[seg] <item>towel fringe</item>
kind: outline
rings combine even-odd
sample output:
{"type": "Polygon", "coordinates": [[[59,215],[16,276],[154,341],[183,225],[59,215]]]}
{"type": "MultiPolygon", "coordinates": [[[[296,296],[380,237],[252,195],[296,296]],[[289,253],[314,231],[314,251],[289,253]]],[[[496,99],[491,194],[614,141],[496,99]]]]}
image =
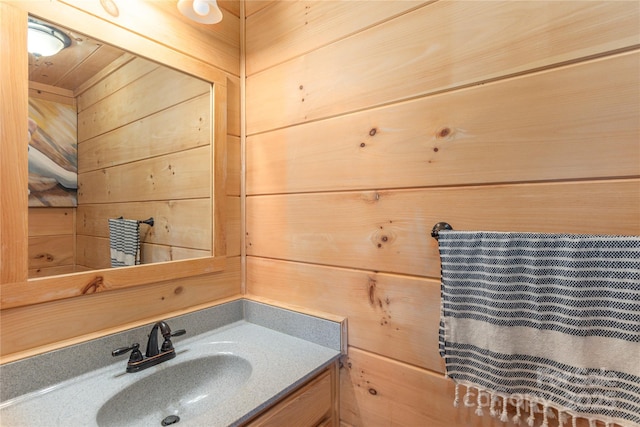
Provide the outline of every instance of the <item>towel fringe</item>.
{"type": "Polygon", "coordinates": [[[477,398],[477,403],[476,407],[475,414],[479,416],[483,416],[484,414],[481,403],[481,395],[482,391],[479,387],[478,389],[477,398]]]}
{"type": "Polygon", "coordinates": [[[505,397],[503,397],[503,406],[502,413],[500,419],[503,422],[508,422],[507,404],[507,398],[505,397]]]}
{"type": "Polygon", "coordinates": [[[463,398],[463,403],[465,407],[472,407],[475,405],[469,401],[471,392],[471,387],[469,386],[465,386],[467,390],[463,398]]]}
{"type": "Polygon", "coordinates": [[[455,408],[459,407],[459,384],[457,383],[455,383],[455,388],[453,405],[455,408]]]}
{"type": "Polygon", "coordinates": [[[564,425],[567,421],[568,420],[567,416],[565,412],[559,411],[558,415],[559,427],[564,427],[564,425]]]}
{"type": "Polygon", "coordinates": [[[518,400],[517,404],[516,405],[516,414],[512,419],[512,421],[515,423],[513,424],[519,425],[521,421],[521,410],[522,400],[518,400]]]}
{"type": "Polygon", "coordinates": [[[495,407],[495,403],[497,402],[498,396],[494,393],[491,394],[490,409],[490,413],[491,417],[496,417],[498,414],[498,412],[495,407]]]}
{"type": "Polygon", "coordinates": [[[548,408],[545,404],[545,406],[543,406],[543,421],[540,427],[547,427],[549,426],[548,421],[548,408]]]}
{"type": "Polygon", "coordinates": [[[577,418],[575,414],[572,414],[572,427],[577,427],[577,418]]]}
{"type": "Polygon", "coordinates": [[[529,400],[529,417],[527,418],[527,422],[529,426],[529,427],[533,427],[535,422],[535,413],[537,409],[537,404],[535,403],[531,400],[529,400]]]}

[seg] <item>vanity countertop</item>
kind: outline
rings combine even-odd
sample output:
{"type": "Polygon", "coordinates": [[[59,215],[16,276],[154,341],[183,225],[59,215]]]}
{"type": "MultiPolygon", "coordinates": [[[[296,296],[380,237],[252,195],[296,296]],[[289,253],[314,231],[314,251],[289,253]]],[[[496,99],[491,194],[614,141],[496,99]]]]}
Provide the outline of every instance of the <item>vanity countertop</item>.
{"type": "MultiPolygon", "coordinates": [[[[340,324],[248,301],[241,300],[231,303],[242,304],[242,317],[213,329],[174,341],[176,358],[136,373],[125,373],[127,357],[121,357],[109,364],[11,398],[0,403],[0,423],[4,426],[123,426],[161,425],[161,420],[170,415],[179,415],[181,420],[175,426],[232,426],[241,425],[334,362],[341,355],[340,324]],[[145,392],[140,393],[140,402],[132,401],[123,413],[106,417],[99,409],[114,396],[134,384],[153,376],[155,387],[160,377],[164,388],[176,387],[176,394],[185,387],[175,366],[210,356],[225,362],[214,375],[215,380],[171,405],[157,410],[145,407],[145,392]],[[225,375],[226,369],[233,373],[233,366],[240,368],[241,375],[225,375]],[[139,416],[130,416],[139,412],[139,416]]],[[[200,329],[186,315],[167,320],[173,329],[200,329]]],[[[42,370],[39,375],[51,368],[56,372],[55,366],[47,366],[47,360],[21,367],[42,370]]],[[[199,382],[197,377],[188,379],[188,387],[199,382]]],[[[11,377],[16,372],[7,371],[11,377]]],[[[24,379],[34,375],[32,371],[24,379]]],[[[12,366],[13,371],[21,366],[12,366]]],[[[122,345],[132,344],[124,341],[122,345]]]]}

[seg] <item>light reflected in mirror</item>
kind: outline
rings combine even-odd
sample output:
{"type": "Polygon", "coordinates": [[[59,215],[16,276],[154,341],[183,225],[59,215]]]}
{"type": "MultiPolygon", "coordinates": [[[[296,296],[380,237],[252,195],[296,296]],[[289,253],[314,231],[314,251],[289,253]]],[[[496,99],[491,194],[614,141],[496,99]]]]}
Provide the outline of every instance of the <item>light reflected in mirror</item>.
{"type": "Polygon", "coordinates": [[[213,168],[212,87],[210,83],[150,61],[61,26],[40,21],[52,25],[69,36],[72,45],[49,57],[29,55],[29,120],[30,142],[29,165],[29,277],[33,278],[112,267],[114,232],[109,230],[109,219],[154,220],[154,226],[139,224],[140,249],[139,256],[141,264],[212,256],[213,168]]]}

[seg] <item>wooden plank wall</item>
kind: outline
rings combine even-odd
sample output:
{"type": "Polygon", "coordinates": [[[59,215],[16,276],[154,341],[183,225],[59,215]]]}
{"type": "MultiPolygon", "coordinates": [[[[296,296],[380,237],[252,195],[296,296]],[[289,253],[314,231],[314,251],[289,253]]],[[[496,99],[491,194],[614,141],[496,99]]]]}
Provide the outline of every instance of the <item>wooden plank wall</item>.
{"type": "Polygon", "coordinates": [[[142,264],[211,255],[212,205],[212,97],[209,83],[141,58],[136,58],[106,76],[78,96],[78,133],[79,169],[78,182],[77,263],[88,268],[110,268],[108,219],[120,217],[141,220],[154,217],[154,227],[140,224],[142,264]]]}
{"type": "MultiPolygon", "coordinates": [[[[29,207],[28,212],[28,248],[29,278],[41,277],[75,272],[75,248],[75,222],[76,208],[72,207],[59,208],[55,207],[29,207]]],[[[29,98],[35,98],[75,106],[76,102],[72,92],[68,90],[29,81],[29,98]]]]}
{"type": "Polygon", "coordinates": [[[70,273],[75,272],[75,220],[76,208],[70,207],[39,207],[37,208],[29,208],[28,216],[29,232],[29,277],[31,278],[70,273]]]}
{"type": "MultiPolygon", "coordinates": [[[[158,60],[185,61],[204,75],[219,79],[219,90],[226,92],[227,111],[216,112],[216,118],[226,120],[228,152],[225,172],[227,192],[225,223],[227,256],[225,270],[221,272],[124,289],[0,311],[0,350],[3,363],[38,353],[221,302],[239,296],[241,291],[240,232],[240,102],[239,65],[240,47],[239,14],[236,2],[228,3],[223,26],[196,26],[178,13],[173,2],[119,2],[120,14],[118,18],[109,17],[98,2],[75,2],[74,7],[57,2],[0,2],[2,28],[2,68],[8,77],[17,81],[2,86],[3,99],[13,99],[11,92],[4,96],[6,90],[27,91],[27,68],[14,67],[25,76],[12,76],[12,57],[26,57],[26,40],[11,38],[27,23],[24,9],[35,8],[38,16],[75,27],[80,31],[94,34],[97,30],[106,39],[115,37],[127,42],[131,34],[141,34],[147,38],[135,41],[148,47],[149,56],[158,60]],[[135,19],[134,13],[141,13],[149,19],[135,19]]],[[[27,229],[22,234],[13,224],[3,220],[0,224],[2,243],[2,284],[26,280],[27,267],[9,261],[14,258],[27,260],[27,229]],[[25,257],[12,256],[23,250],[25,257]]],[[[26,188],[26,173],[23,184],[17,167],[5,168],[5,161],[14,152],[20,152],[17,144],[1,143],[2,186],[20,185],[26,188]]],[[[5,191],[1,191],[2,213],[21,204],[5,198],[5,191]]],[[[10,104],[2,102],[2,124],[11,119],[10,104]]],[[[22,135],[5,135],[3,126],[3,136],[18,141],[27,141],[26,126],[22,135]]],[[[14,108],[18,111],[26,111],[26,97],[15,96],[25,103],[14,108]]],[[[26,212],[26,196],[23,207],[26,212]]]]}
{"type": "Polygon", "coordinates": [[[341,423],[345,426],[427,426],[434,427],[503,425],[490,417],[476,417],[472,410],[452,408],[453,388],[443,376],[443,365],[436,350],[439,307],[439,259],[436,242],[428,235],[436,222],[445,221],[462,230],[484,230],[640,234],[640,97],[639,4],[635,2],[488,2],[426,1],[420,2],[276,1],[246,16],[247,111],[246,175],[247,209],[247,293],[287,304],[349,317],[349,355],[341,374],[341,423]]]}

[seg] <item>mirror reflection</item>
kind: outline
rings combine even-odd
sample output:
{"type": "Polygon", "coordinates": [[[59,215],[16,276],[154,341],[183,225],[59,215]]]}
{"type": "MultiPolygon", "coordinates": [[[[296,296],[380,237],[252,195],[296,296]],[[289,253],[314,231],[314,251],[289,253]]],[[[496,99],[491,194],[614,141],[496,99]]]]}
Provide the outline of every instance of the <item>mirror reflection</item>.
{"type": "Polygon", "coordinates": [[[132,54],[59,25],[30,17],[30,24],[58,31],[62,49],[57,53],[29,53],[29,274],[31,278],[125,265],[144,264],[212,255],[213,170],[212,87],[209,83],[132,54]]]}

